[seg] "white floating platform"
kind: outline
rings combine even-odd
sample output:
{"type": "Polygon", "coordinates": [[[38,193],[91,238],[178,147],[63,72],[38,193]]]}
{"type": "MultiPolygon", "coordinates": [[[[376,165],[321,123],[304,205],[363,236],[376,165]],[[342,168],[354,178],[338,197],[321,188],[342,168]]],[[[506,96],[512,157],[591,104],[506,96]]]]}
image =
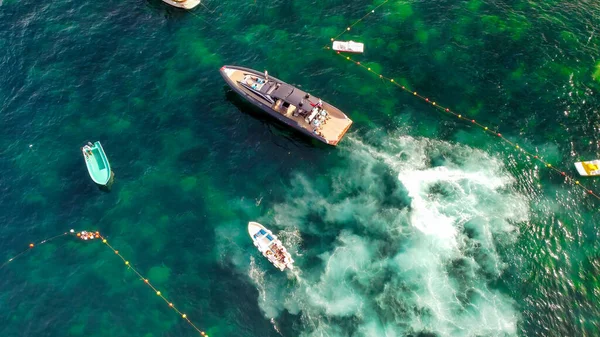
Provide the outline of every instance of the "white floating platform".
{"type": "Polygon", "coordinates": [[[575,166],[578,172],[581,176],[600,176],[600,160],[595,160],[591,161],[575,162],[575,166]]]}
{"type": "Polygon", "coordinates": [[[365,44],[356,42],[350,41],[334,41],[333,44],[333,50],[343,52],[359,53],[363,53],[364,51],[364,45],[365,44]]]}
{"type": "Polygon", "coordinates": [[[164,2],[175,7],[186,9],[192,9],[194,8],[201,3],[201,0],[161,0],[164,2]]]}

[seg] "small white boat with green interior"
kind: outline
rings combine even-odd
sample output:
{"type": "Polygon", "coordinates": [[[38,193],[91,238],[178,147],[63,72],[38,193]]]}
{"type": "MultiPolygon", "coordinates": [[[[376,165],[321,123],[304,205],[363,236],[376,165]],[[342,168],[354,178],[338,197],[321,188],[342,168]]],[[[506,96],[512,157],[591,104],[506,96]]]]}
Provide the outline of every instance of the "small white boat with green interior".
{"type": "Polygon", "coordinates": [[[108,160],[100,142],[96,141],[94,144],[88,142],[88,144],[81,148],[89,174],[91,178],[97,185],[109,187],[112,183],[114,175],[112,171],[108,160]]]}

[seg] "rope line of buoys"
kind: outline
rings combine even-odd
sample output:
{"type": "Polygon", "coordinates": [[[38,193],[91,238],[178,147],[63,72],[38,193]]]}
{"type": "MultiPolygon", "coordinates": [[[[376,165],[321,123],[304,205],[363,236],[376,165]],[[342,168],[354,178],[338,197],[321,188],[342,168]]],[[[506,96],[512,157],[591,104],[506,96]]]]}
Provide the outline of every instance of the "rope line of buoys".
{"type": "Polygon", "coordinates": [[[146,278],[125,259],[116,249],[109,244],[107,239],[101,235],[98,231],[80,231],[76,232],[72,229],[69,231],[41,241],[38,244],[30,243],[26,249],[11,258],[1,265],[0,269],[32,249],[42,244],[46,243],[63,236],[72,235],[80,239],[85,241],[97,239],[102,241],[102,243],[113,251],[124,263],[131,270],[149,287],[172,309],[179,315],[194,329],[203,337],[208,337],[210,336],[197,327],[189,318],[186,314],[182,312],[171,302],[146,278]]]}
{"type": "MultiPolygon", "coordinates": [[[[335,54],[353,63],[391,84],[399,88],[408,93],[412,96],[418,98],[437,109],[458,118],[482,129],[483,131],[500,139],[513,148],[518,152],[523,153],[529,159],[533,159],[541,163],[550,170],[559,174],[568,182],[572,183],[579,188],[585,191],[586,194],[594,197],[600,201],[600,195],[584,185],[580,181],[563,171],[555,167],[550,163],[546,161],[538,155],[529,152],[516,143],[503,136],[498,130],[494,130],[478,122],[474,119],[470,118],[439,104],[434,100],[420,94],[416,91],[410,89],[405,86],[398,83],[392,78],[388,77],[376,72],[369,67],[353,59],[349,56],[342,55],[338,50],[335,54]]],[[[330,40],[336,40],[358,23],[374,12],[374,11],[389,1],[386,0],[361,18],[348,27],[338,35],[330,40]]],[[[327,46],[326,49],[332,49],[327,46]]]]}
{"type": "Polygon", "coordinates": [[[186,9],[186,11],[194,16],[199,19],[205,22],[205,23],[209,23],[210,24],[208,21],[197,14],[191,11],[186,9]]]}
{"type": "Polygon", "coordinates": [[[107,239],[100,235],[99,237],[101,238],[103,243],[109,248],[123,261],[126,266],[130,269],[149,287],[154,291],[156,295],[163,299],[165,303],[179,315],[193,328],[198,332],[201,336],[208,337],[208,335],[194,324],[185,313],[181,312],[175,305],[166,298],[162,294],[156,287],[152,285],[150,281],[146,278],[131,265],[129,261],[124,258],[119,252],[108,243],[107,239]]]}
{"type": "Polygon", "coordinates": [[[202,0],[200,3],[201,7],[202,6],[212,14],[217,10],[212,10],[207,7],[202,0]]]}
{"type": "Polygon", "coordinates": [[[35,247],[54,240],[61,237],[65,236],[69,234],[70,233],[66,232],[61,234],[60,234],[47,239],[45,239],[36,244],[35,243],[31,243],[29,244],[27,249],[24,250],[14,256],[5,262],[0,266],[0,269],[4,268],[7,264],[26,253],[35,247]]]}
{"type": "MultiPolygon", "coordinates": [[[[331,41],[334,41],[347,32],[351,30],[351,28],[358,24],[360,22],[367,18],[367,17],[372,14],[376,12],[374,11],[378,9],[382,6],[386,4],[390,0],[385,0],[385,1],[378,5],[370,11],[365,14],[364,16],[359,19],[342,31],[336,36],[332,38],[331,37],[331,41]]],[[[330,47],[326,46],[323,48],[330,49],[328,48],[330,47]]]]}

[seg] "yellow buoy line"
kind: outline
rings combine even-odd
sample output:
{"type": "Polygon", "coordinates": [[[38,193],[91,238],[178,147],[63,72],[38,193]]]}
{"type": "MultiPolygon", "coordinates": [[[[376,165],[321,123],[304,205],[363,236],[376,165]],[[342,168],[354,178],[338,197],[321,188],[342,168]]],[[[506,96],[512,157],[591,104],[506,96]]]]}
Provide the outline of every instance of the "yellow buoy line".
{"type": "Polygon", "coordinates": [[[118,250],[117,250],[109,244],[107,239],[101,235],[98,231],[80,231],[76,232],[72,229],[69,231],[41,241],[38,244],[30,243],[27,248],[9,259],[0,266],[0,270],[8,264],[32,249],[40,245],[64,236],[71,235],[85,241],[101,241],[104,245],[112,250],[124,263],[132,271],[149,287],[153,290],[155,294],[161,298],[167,305],[179,315],[194,329],[203,337],[208,337],[208,334],[196,326],[189,318],[186,314],[182,312],[171,302],[146,278],[121,255],[118,250]]]}
{"type": "MultiPolygon", "coordinates": [[[[340,32],[336,37],[331,38],[331,42],[335,40],[347,32],[351,30],[351,28],[365,19],[372,14],[378,9],[382,6],[386,4],[389,0],[385,0],[385,1],[378,5],[370,11],[368,12],[362,17],[349,26],[344,30],[340,32]]],[[[326,49],[329,49],[329,46],[325,46],[326,49]]]]}
{"type": "MultiPolygon", "coordinates": [[[[570,182],[590,195],[600,200],[600,195],[584,185],[578,180],[565,172],[555,167],[550,163],[546,161],[538,155],[533,154],[523,148],[505,137],[499,132],[488,127],[470,118],[441,105],[429,98],[420,94],[416,91],[410,89],[405,86],[398,83],[392,78],[376,72],[371,68],[348,56],[342,55],[339,51],[335,51],[337,55],[371,73],[413,96],[421,100],[440,111],[444,112],[480,128],[486,133],[493,135],[506,143],[517,151],[524,154],[529,159],[533,159],[541,163],[548,169],[561,175],[565,179],[565,183],[570,182]]],[[[336,40],[357,24],[373,13],[390,0],[386,0],[380,4],[345,29],[335,37],[330,39],[332,41],[336,40]]],[[[328,45],[323,48],[332,50],[328,45]]]]}
{"type": "Polygon", "coordinates": [[[157,288],[153,286],[149,280],[141,275],[130,263],[130,262],[123,257],[119,252],[119,251],[112,247],[104,237],[100,236],[102,242],[108,247],[120,258],[121,258],[125,265],[130,269],[148,286],[156,293],[156,295],[163,299],[166,304],[178,314],[193,328],[202,336],[209,337],[206,333],[198,328],[195,324],[191,322],[187,315],[175,307],[175,305],[166,298],[161,293],[157,288]]]}

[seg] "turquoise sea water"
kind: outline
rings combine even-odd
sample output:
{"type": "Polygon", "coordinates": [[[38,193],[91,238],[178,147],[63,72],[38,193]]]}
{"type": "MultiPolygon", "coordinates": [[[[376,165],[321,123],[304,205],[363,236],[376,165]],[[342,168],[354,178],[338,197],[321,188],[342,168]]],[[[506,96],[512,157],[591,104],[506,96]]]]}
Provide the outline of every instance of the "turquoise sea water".
{"type": "MultiPolygon", "coordinates": [[[[211,336],[600,336],[598,220],[598,202],[545,168],[478,129],[443,114],[321,47],[380,1],[210,1],[188,13],[157,1],[62,1],[0,0],[0,256],[7,260],[30,243],[73,229],[97,229],[196,324],[211,336]],[[336,105],[356,122],[337,148],[317,143],[272,121],[234,95],[224,84],[217,70],[226,63],[264,70],[336,105]],[[246,223],[257,220],[278,233],[298,263],[294,273],[280,273],[259,256],[246,233],[246,223]],[[79,147],[100,139],[117,176],[111,193],[100,192],[89,179],[79,147]]],[[[456,111],[477,119],[574,176],[573,161],[599,158],[600,6],[596,1],[401,1],[392,0],[343,36],[366,44],[365,53],[354,58],[456,111]]],[[[0,336],[194,336],[198,333],[173,312],[105,246],[64,237],[38,247],[0,269],[0,336]]],[[[600,192],[598,180],[581,179],[588,187],[600,192]]]]}

